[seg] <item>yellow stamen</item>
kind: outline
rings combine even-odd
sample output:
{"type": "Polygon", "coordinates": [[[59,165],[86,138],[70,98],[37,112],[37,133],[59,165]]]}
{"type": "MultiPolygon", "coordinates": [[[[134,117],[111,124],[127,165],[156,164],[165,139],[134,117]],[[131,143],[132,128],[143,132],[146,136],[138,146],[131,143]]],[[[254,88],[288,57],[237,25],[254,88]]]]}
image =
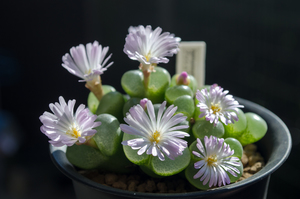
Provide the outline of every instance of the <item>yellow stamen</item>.
{"type": "Polygon", "coordinates": [[[90,68],[85,74],[90,74],[92,71],[90,68]]]}
{"type": "Polygon", "coordinates": [[[150,139],[151,143],[152,142],[158,143],[160,140],[160,133],[157,131],[156,130],[153,134],[153,135],[150,139]]]}
{"type": "Polygon", "coordinates": [[[68,134],[72,136],[73,137],[77,138],[81,136],[81,135],[80,131],[76,130],[78,129],[74,127],[73,128],[67,131],[66,134],[68,134]]]}
{"type": "Polygon", "coordinates": [[[219,103],[215,104],[211,103],[211,107],[210,107],[213,112],[213,114],[217,114],[216,113],[221,111],[223,109],[221,108],[219,103]]]}
{"type": "Polygon", "coordinates": [[[217,162],[217,158],[216,155],[212,155],[208,157],[206,161],[208,165],[208,166],[212,166],[213,165],[217,162]]]}
{"type": "Polygon", "coordinates": [[[148,53],[145,57],[147,62],[149,62],[149,61],[151,57],[151,53],[149,51],[148,53]]]}

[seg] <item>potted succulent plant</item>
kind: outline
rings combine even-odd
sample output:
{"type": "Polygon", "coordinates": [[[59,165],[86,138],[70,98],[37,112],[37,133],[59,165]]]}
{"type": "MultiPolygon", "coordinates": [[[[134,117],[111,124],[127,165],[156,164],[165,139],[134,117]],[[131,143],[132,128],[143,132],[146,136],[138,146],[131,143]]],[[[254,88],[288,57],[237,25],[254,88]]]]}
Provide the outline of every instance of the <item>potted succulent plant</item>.
{"type": "Polygon", "coordinates": [[[70,53],[63,56],[63,67],[86,82],[86,86],[91,92],[88,97],[88,108],[81,104],[74,112],[75,100],[65,101],[63,97],[59,97],[59,103],[49,105],[52,113],[46,112],[39,118],[42,123],[41,131],[50,138],[50,145],[51,156],[57,167],[73,181],[77,198],[97,198],[101,197],[110,198],[239,198],[243,196],[265,198],[270,174],[275,170],[286,160],[291,148],[291,138],[285,125],[277,116],[262,107],[246,100],[235,98],[217,84],[201,88],[197,88],[196,78],[184,72],[171,77],[167,70],[156,65],[169,62],[166,57],[178,53],[180,39],[167,32],[163,33],[159,27],[154,30],[149,26],[129,27],[129,33],[126,37],[124,51],[130,59],[140,61],[139,70],[130,70],[123,75],[121,83],[126,95],[116,91],[112,86],[102,85],[100,76],[112,63],[106,64],[112,55],[105,58],[109,47],[104,48],[96,42],[71,48],[70,53]],[[137,190],[127,191],[105,186],[95,182],[79,174],[74,168],[88,170],[94,169],[118,173],[130,173],[137,168],[152,178],[164,178],[168,176],[179,176],[183,178],[199,191],[179,193],[142,193],[137,190]],[[244,171],[242,162],[243,146],[256,142],[259,149],[266,161],[265,166],[258,173],[247,179],[237,182],[242,176],[244,171]],[[240,109],[245,107],[245,113],[240,109]]]}

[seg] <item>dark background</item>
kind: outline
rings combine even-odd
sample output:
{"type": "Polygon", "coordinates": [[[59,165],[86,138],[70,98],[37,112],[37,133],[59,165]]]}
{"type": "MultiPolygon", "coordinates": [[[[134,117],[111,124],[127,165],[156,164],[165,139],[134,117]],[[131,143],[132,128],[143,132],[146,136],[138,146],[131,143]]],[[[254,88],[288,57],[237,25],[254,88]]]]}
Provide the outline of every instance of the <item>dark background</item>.
{"type": "MultiPolygon", "coordinates": [[[[86,102],[88,92],[83,83],[78,83],[78,78],[68,73],[61,65],[61,58],[73,46],[98,40],[102,45],[110,47],[110,51],[113,55],[111,60],[115,62],[102,76],[103,83],[112,85],[121,92],[120,79],[125,71],[138,68],[138,63],[129,59],[123,52],[128,26],[146,25],[159,26],[165,31],[173,33],[184,41],[205,41],[207,45],[206,66],[206,84],[217,83],[234,95],[244,98],[262,105],[276,114],[287,124],[293,139],[293,147],[289,158],[283,166],[272,175],[267,198],[298,198],[300,171],[298,155],[300,151],[300,94],[299,90],[300,82],[300,0],[250,0],[188,1],[155,0],[149,1],[85,0],[23,0],[21,1],[0,1],[0,139],[0,198],[8,199],[13,198],[66,198],[75,198],[71,182],[54,167],[49,156],[47,138],[39,130],[41,124],[38,118],[45,111],[49,111],[48,104],[57,101],[60,94],[66,99],[77,99],[77,105],[86,102]]],[[[175,56],[167,64],[161,65],[169,70],[172,76],[175,72],[175,56]]]]}

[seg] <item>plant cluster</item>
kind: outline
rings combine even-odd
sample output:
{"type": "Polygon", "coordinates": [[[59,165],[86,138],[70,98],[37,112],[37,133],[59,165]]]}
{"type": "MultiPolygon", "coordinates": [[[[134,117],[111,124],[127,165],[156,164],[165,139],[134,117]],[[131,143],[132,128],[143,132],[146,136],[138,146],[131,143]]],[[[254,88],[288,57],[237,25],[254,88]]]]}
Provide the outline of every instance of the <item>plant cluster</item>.
{"type": "Polygon", "coordinates": [[[225,90],[217,84],[198,88],[196,79],[191,75],[184,72],[171,77],[168,71],[157,65],[170,61],[166,57],[171,56],[179,51],[179,44],[181,39],[167,32],[162,33],[162,29],[158,27],[154,31],[150,25],[149,26],[130,27],[123,50],[129,58],[140,62],[139,69],[127,71],[122,77],[121,82],[122,87],[126,94],[122,94],[109,85],[102,85],[101,76],[114,62],[109,62],[111,54],[106,57],[109,47],[103,47],[97,42],[77,46],[70,49],[70,53],[65,54],[62,58],[64,68],[81,79],[90,91],[87,102],[88,108],[82,104],[75,110],[75,100],[66,101],[61,95],[58,102],[49,105],[51,112],[45,112],[39,117],[42,123],[41,130],[50,140],[49,142],[54,146],[59,147],[67,145],[66,157],[74,165],[82,169],[101,169],[120,173],[129,172],[132,164],[138,165],[142,171],[153,177],[161,177],[179,174],[186,177],[189,182],[199,189],[205,190],[211,187],[229,184],[238,180],[244,171],[241,159],[243,151],[243,146],[257,141],[263,137],[268,129],[266,123],[259,115],[252,113],[245,113],[239,108],[244,108],[225,90]]]}

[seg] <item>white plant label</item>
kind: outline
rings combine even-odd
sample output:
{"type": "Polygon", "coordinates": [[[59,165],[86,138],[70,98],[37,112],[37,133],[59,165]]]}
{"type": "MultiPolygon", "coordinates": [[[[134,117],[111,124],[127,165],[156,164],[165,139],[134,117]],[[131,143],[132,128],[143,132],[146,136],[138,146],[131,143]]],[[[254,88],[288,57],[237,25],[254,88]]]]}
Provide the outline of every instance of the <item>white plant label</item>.
{"type": "Polygon", "coordinates": [[[179,74],[184,71],[185,71],[189,74],[193,75],[196,79],[198,83],[198,88],[199,88],[205,85],[205,67],[206,47],[206,43],[202,41],[192,41],[188,42],[184,41],[182,43],[181,41],[179,46],[180,50],[177,55],[176,58],[176,73],[179,74]]]}

